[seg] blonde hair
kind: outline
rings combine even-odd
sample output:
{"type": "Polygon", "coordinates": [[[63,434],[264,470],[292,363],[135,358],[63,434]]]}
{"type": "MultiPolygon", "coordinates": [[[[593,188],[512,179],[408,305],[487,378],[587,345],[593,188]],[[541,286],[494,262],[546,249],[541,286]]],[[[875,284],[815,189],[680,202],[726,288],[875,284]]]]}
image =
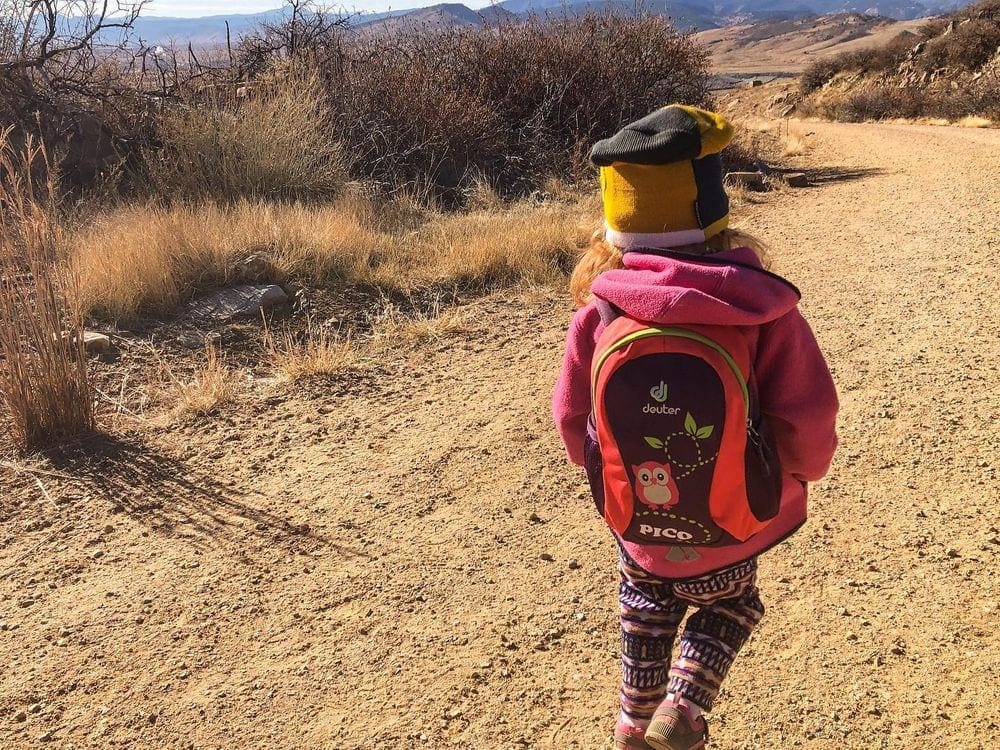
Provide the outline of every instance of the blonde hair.
{"type": "MultiPolygon", "coordinates": [[[[590,244],[583,254],[572,272],[570,283],[571,296],[578,307],[582,307],[593,298],[591,289],[593,282],[605,271],[623,268],[623,251],[606,240],[604,236],[604,229],[599,229],[593,234],[590,244]]],[[[673,248],[671,251],[693,255],[704,255],[744,247],[751,249],[758,257],[765,268],[770,267],[770,259],[765,245],[753,236],[740,230],[727,228],[717,235],[702,243],[673,248]]]]}

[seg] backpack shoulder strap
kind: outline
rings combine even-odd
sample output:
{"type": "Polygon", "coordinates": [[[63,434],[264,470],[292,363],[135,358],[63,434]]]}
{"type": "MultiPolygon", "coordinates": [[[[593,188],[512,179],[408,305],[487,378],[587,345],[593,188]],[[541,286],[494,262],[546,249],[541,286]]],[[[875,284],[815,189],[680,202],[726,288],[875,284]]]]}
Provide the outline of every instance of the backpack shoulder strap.
{"type": "Polygon", "coordinates": [[[610,302],[602,298],[595,296],[595,305],[599,313],[602,323],[605,327],[609,326],[613,321],[624,315],[622,310],[610,302]]]}

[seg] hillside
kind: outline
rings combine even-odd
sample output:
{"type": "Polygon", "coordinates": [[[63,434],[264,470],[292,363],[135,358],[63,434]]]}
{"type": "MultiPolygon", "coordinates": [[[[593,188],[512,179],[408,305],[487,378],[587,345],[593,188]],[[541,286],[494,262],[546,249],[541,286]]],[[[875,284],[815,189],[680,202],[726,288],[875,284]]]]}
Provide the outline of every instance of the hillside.
{"type": "Polygon", "coordinates": [[[986,0],[942,19],[934,19],[922,25],[917,34],[890,44],[876,44],[869,40],[863,46],[811,64],[802,77],[802,91],[810,96],[801,109],[843,120],[858,121],[875,119],[928,117],[954,120],[969,116],[1000,120],[1000,0],[986,0]]]}
{"type": "Polygon", "coordinates": [[[498,6],[489,7],[477,11],[457,3],[444,3],[371,20],[363,16],[359,17],[354,25],[357,28],[372,32],[389,34],[414,29],[431,29],[482,26],[490,26],[518,21],[518,16],[498,6]]]}
{"type": "MultiPolygon", "coordinates": [[[[803,26],[807,28],[814,16],[871,13],[892,19],[912,19],[938,14],[966,4],[963,0],[890,0],[872,5],[864,1],[840,0],[721,0],[715,3],[698,0],[650,0],[641,4],[642,11],[669,17],[679,29],[702,30],[733,26],[741,28],[748,24],[805,19],[803,26]]],[[[624,13],[635,13],[637,5],[630,0],[507,0],[491,6],[478,0],[470,5],[447,3],[412,9],[404,8],[378,13],[356,12],[351,15],[351,24],[357,27],[392,29],[430,24],[436,26],[480,24],[483,18],[502,21],[544,14],[576,15],[596,11],[614,10],[624,13]]],[[[277,23],[287,17],[287,9],[278,9],[254,14],[232,14],[190,18],[143,16],[135,24],[135,36],[148,44],[215,45],[225,43],[227,21],[233,40],[261,23],[277,23]]],[[[110,35],[105,41],[114,42],[110,35]]],[[[798,49],[793,42],[791,50],[798,49]]]]}
{"type": "Polygon", "coordinates": [[[695,38],[710,49],[713,70],[720,72],[762,73],[767,72],[799,73],[816,60],[835,56],[843,52],[875,45],[884,45],[903,35],[914,34],[928,19],[898,21],[878,16],[851,13],[785,20],[775,20],[731,26],[699,32],[695,38]]]}

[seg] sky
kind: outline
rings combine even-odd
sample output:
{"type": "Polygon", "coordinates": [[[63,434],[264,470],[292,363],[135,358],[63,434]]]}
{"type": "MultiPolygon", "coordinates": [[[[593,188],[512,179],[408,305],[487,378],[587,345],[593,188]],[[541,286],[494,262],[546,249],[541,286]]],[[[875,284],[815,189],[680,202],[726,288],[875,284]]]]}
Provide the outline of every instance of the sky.
{"type": "MultiPolygon", "coordinates": [[[[254,13],[282,6],[281,0],[153,0],[146,7],[145,16],[197,17],[213,15],[254,13]]],[[[343,4],[348,10],[369,11],[385,11],[389,9],[404,9],[437,4],[444,0],[347,0],[347,2],[327,3],[335,8],[343,4]]],[[[486,2],[469,2],[470,7],[483,6],[486,2]]]]}

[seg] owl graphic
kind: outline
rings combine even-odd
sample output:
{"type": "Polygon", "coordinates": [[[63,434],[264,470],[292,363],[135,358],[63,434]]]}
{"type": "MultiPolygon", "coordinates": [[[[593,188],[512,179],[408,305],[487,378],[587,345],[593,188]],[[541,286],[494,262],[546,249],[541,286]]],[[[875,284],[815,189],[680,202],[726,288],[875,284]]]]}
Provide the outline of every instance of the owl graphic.
{"type": "Polygon", "coordinates": [[[669,465],[648,461],[633,467],[633,472],[636,478],[635,492],[638,498],[649,507],[656,509],[667,509],[676,505],[679,500],[677,486],[671,474],[669,465]]]}

